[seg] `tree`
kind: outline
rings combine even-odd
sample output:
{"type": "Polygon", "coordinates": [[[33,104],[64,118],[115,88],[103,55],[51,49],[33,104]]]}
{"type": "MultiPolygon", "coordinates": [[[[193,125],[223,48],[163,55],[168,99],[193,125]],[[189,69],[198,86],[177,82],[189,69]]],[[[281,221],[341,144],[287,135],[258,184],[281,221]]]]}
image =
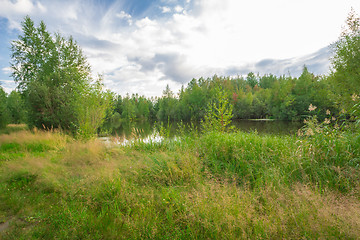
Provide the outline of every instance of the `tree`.
{"type": "Polygon", "coordinates": [[[11,123],[13,123],[17,124],[26,122],[26,112],[24,100],[22,98],[20,93],[16,91],[12,91],[9,95],[7,99],[7,106],[11,123]]]}
{"type": "Polygon", "coordinates": [[[170,120],[176,120],[176,113],[178,109],[177,107],[178,101],[174,96],[174,95],[169,86],[168,84],[163,92],[163,94],[162,98],[158,99],[158,104],[157,102],[158,108],[157,117],[158,119],[163,121],[170,120]]]}
{"type": "Polygon", "coordinates": [[[228,129],[229,123],[230,125],[232,120],[233,115],[232,113],[233,107],[229,102],[228,98],[225,91],[222,89],[217,89],[217,101],[215,102],[210,103],[207,111],[204,117],[204,120],[200,121],[202,122],[202,126],[205,131],[215,131],[224,132],[228,129]]]}
{"type": "Polygon", "coordinates": [[[314,104],[312,97],[312,92],[318,90],[314,88],[314,86],[316,82],[315,76],[311,73],[308,70],[306,66],[303,66],[303,71],[301,75],[298,79],[295,79],[295,84],[291,94],[293,94],[295,98],[293,104],[293,108],[299,118],[305,118],[308,112],[308,106],[312,103],[314,104]]]}
{"type": "MultiPolygon", "coordinates": [[[[12,75],[21,93],[25,96],[28,107],[28,118],[30,126],[43,127],[47,128],[58,127],[69,130],[74,133],[78,132],[79,128],[84,125],[84,119],[90,120],[87,111],[83,111],[79,104],[94,104],[94,94],[98,97],[103,96],[99,91],[99,79],[95,85],[90,83],[94,81],[91,76],[90,67],[81,49],[71,36],[67,39],[56,33],[54,37],[46,30],[46,24],[41,21],[39,26],[35,27],[33,21],[27,16],[22,23],[22,33],[18,40],[11,42],[12,58],[11,66],[13,71],[12,75]]],[[[103,116],[102,111],[104,111],[104,107],[110,105],[101,101],[104,106],[97,105],[99,116],[103,116]]],[[[92,114],[96,113],[95,109],[92,114]]],[[[87,110],[91,106],[87,106],[87,110]]],[[[97,123],[102,121],[95,121],[97,123]]]]}
{"type": "Polygon", "coordinates": [[[261,88],[265,89],[272,88],[272,86],[276,80],[276,76],[275,76],[271,74],[270,75],[266,75],[262,76],[259,80],[259,84],[261,88]]]}
{"type": "Polygon", "coordinates": [[[258,84],[258,82],[257,78],[253,72],[250,72],[247,76],[246,80],[250,87],[253,88],[258,84]]]}
{"type": "Polygon", "coordinates": [[[6,103],[7,99],[6,94],[2,87],[0,85],[0,129],[6,127],[9,121],[9,115],[6,107],[6,103]]]}
{"type": "Polygon", "coordinates": [[[78,132],[82,137],[88,138],[92,136],[103,123],[105,119],[106,115],[108,109],[110,109],[113,101],[113,94],[110,92],[104,92],[102,82],[100,77],[88,90],[81,95],[81,99],[78,103],[75,108],[78,118],[78,132]]]}
{"type": "MultiPolygon", "coordinates": [[[[203,87],[199,86],[199,85],[195,79],[193,79],[188,85],[187,89],[181,97],[181,102],[180,106],[182,106],[182,116],[184,116],[185,120],[197,120],[202,119],[204,115],[206,110],[206,106],[209,101],[206,95],[205,88],[205,84],[201,84],[203,85],[203,87]]],[[[204,82],[202,78],[200,82],[204,82]]]]}
{"type": "Polygon", "coordinates": [[[346,109],[350,109],[353,104],[351,97],[353,94],[359,95],[360,91],[360,25],[360,18],[356,14],[354,10],[352,9],[348,16],[346,23],[346,27],[343,31],[338,41],[333,45],[334,53],[332,60],[332,65],[333,71],[330,77],[332,81],[334,90],[337,94],[336,99],[339,104],[346,109]]]}
{"type": "Polygon", "coordinates": [[[166,98],[173,98],[174,95],[170,88],[168,84],[167,83],[165,90],[163,92],[163,96],[166,98]]]}
{"type": "Polygon", "coordinates": [[[123,100],[122,98],[122,108],[121,117],[127,121],[131,122],[135,120],[136,116],[136,107],[135,103],[131,100],[130,96],[127,95],[123,100]]]}

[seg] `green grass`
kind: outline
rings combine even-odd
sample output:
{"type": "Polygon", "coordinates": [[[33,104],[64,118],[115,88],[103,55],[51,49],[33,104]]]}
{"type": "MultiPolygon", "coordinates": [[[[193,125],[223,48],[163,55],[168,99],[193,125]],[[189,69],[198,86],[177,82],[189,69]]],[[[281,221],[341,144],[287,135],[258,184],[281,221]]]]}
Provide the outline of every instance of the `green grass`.
{"type": "Polygon", "coordinates": [[[356,239],[360,237],[359,152],[359,142],[355,134],[347,133],[335,136],[321,135],[306,137],[260,135],[253,133],[208,133],[201,135],[184,136],[178,141],[164,141],[160,143],[147,143],[137,142],[129,146],[107,147],[97,140],[85,142],[77,141],[59,133],[18,131],[0,136],[0,221],[9,223],[9,227],[0,233],[0,239],[247,239],[288,239],[311,238],[356,239]]]}
{"type": "Polygon", "coordinates": [[[0,134],[8,134],[20,131],[27,130],[28,130],[28,126],[25,124],[8,124],[5,128],[1,129],[0,130],[0,134]]]}
{"type": "Polygon", "coordinates": [[[252,188],[262,187],[270,183],[273,185],[288,185],[290,188],[294,183],[311,184],[322,190],[330,189],[346,193],[350,192],[358,186],[360,165],[359,150],[359,144],[352,136],[342,136],[338,138],[324,139],[324,136],[317,136],[313,138],[297,138],[293,136],[276,136],[266,135],[260,136],[255,133],[243,133],[242,132],[225,134],[219,133],[208,133],[201,137],[199,151],[200,149],[200,156],[204,161],[205,165],[217,176],[230,176],[236,178],[238,183],[244,185],[248,185],[252,188]]]}

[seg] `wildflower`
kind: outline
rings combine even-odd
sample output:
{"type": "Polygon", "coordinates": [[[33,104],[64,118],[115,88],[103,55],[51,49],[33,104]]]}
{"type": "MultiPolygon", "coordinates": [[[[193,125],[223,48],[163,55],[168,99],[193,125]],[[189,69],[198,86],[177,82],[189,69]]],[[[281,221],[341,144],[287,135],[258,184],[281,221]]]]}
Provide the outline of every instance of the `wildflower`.
{"type": "Polygon", "coordinates": [[[311,105],[313,104],[310,104],[309,109],[309,111],[313,111],[318,107],[311,105]]]}
{"type": "Polygon", "coordinates": [[[308,136],[310,136],[314,135],[314,133],[312,129],[310,127],[306,132],[305,134],[308,136]]]}
{"type": "Polygon", "coordinates": [[[326,118],[325,118],[324,122],[325,124],[329,124],[330,123],[330,119],[326,118]]]}
{"type": "Polygon", "coordinates": [[[301,129],[298,129],[297,134],[299,136],[303,136],[303,131],[302,133],[301,129]]]}
{"type": "Polygon", "coordinates": [[[333,115],[331,119],[332,121],[336,121],[336,119],[333,115]]]}
{"type": "Polygon", "coordinates": [[[326,115],[330,115],[331,113],[329,109],[326,110],[326,115]]]}
{"type": "Polygon", "coordinates": [[[354,93],[351,97],[353,102],[354,101],[355,101],[359,99],[359,96],[358,95],[354,93]]]}

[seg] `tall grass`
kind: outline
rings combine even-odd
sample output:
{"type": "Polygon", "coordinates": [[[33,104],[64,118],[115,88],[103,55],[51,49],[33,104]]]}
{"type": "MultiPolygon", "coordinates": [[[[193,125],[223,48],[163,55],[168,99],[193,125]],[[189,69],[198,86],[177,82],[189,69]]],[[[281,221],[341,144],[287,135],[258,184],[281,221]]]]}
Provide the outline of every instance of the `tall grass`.
{"type": "Polygon", "coordinates": [[[217,176],[226,176],[229,178],[234,178],[238,184],[248,185],[252,188],[262,187],[270,183],[277,186],[285,184],[289,186],[298,183],[306,184],[310,183],[321,190],[328,188],[343,192],[350,192],[359,187],[359,144],[355,137],[349,136],[332,137],[320,135],[309,138],[297,138],[294,136],[279,136],[263,135],[261,136],[256,133],[241,133],[243,132],[223,134],[215,132],[211,132],[203,135],[200,140],[198,148],[200,155],[208,169],[217,176]]]}
{"type": "Polygon", "coordinates": [[[0,134],[9,134],[15,132],[16,132],[24,130],[28,130],[28,126],[25,124],[9,124],[4,128],[0,128],[0,134]]]}
{"type": "Polygon", "coordinates": [[[358,152],[356,136],[347,133],[339,137],[325,139],[319,136],[305,137],[259,135],[255,133],[223,133],[209,132],[199,136],[195,134],[183,137],[174,141],[169,140],[146,143],[139,141],[127,146],[107,146],[95,139],[87,142],[77,141],[59,133],[22,131],[0,136],[0,220],[10,226],[0,233],[0,239],[244,239],[359,238],[360,218],[358,152]]]}

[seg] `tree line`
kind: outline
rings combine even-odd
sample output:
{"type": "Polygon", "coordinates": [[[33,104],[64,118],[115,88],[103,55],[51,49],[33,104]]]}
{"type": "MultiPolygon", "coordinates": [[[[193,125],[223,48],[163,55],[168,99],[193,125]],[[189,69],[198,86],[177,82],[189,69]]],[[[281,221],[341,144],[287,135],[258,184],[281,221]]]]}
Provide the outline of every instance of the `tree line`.
{"type": "Polygon", "coordinates": [[[356,109],[360,91],[360,20],[352,9],[347,19],[345,28],[338,40],[332,45],[334,56],[330,59],[332,64],[331,73],[325,76],[314,75],[304,65],[302,73],[299,77],[285,76],[277,76],[270,74],[261,75],[251,72],[245,76],[229,77],[214,76],[210,78],[193,79],[177,93],[173,93],[167,85],[162,96],[149,98],[136,94],[121,96],[103,89],[101,76],[94,78],[91,74],[91,68],[76,41],[71,37],[65,38],[58,34],[51,35],[42,21],[37,28],[28,16],[22,23],[22,33],[18,40],[11,42],[13,78],[18,85],[17,90],[7,95],[0,86],[0,128],[9,123],[17,123],[26,122],[30,127],[51,128],[60,127],[75,134],[91,135],[104,125],[116,127],[120,122],[159,120],[163,121],[190,120],[199,121],[205,118],[209,107],[218,102],[219,90],[223,99],[231,106],[233,119],[262,119],[266,118],[284,120],[298,121],[315,114],[320,120],[328,117],[329,112],[333,115],[346,113],[348,117],[359,114],[360,110],[356,109]],[[309,111],[309,104],[316,106],[316,111],[309,111]]]}
{"type": "Polygon", "coordinates": [[[305,65],[303,71],[300,77],[266,75],[260,76],[251,72],[245,77],[239,76],[235,78],[214,76],[206,79],[202,78],[192,80],[176,94],[172,93],[168,85],[163,92],[162,97],[149,99],[142,96],[135,95],[123,97],[119,96],[114,100],[115,109],[114,114],[120,118],[130,121],[147,119],[168,120],[183,120],[187,121],[194,120],[199,121],[205,117],[208,106],[217,100],[216,95],[217,89],[220,88],[225,92],[227,100],[233,107],[233,117],[239,119],[262,119],[267,118],[283,120],[300,120],[306,117],[309,113],[308,108],[310,104],[318,105],[318,115],[321,119],[326,116],[326,110],[334,111],[337,107],[331,96],[331,89],[327,78],[316,76],[308,71],[305,65]]]}
{"type": "MultiPolygon", "coordinates": [[[[308,71],[305,65],[303,71],[300,77],[266,75],[260,76],[251,72],[245,77],[240,76],[235,78],[214,76],[206,79],[202,78],[192,80],[175,95],[167,85],[161,97],[155,98],[148,98],[136,94],[123,96],[112,93],[111,104],[113,106],[107,113],[107,121],[115,125],[120,121],[142,121],[155,120],[168,121],[166,120],[177,121],[181,120],[186,121],[199,121],[204,118],[209,105],[217,100],[217,92],[220,87],[225,92],[225,96],[229,102],[233,109],[233,118],[240,119],[261,119],[268,118],[272,119],[298,121],[305,118],[311,113],[308,109],[310,104],[317,106],[317,116],[321,119],[327,118],[326,111],[339,112],[341,106],[336,104],[329,77],[324,77],[316,76],[308,71]]],[[[18,91],[13,91],[7,98],[7,107],[11,122],[18,123],[26,121],[26,105],[24,99],[18,91]]],[[[3,91],[2,96],[6,95],[3,91]]]]}

